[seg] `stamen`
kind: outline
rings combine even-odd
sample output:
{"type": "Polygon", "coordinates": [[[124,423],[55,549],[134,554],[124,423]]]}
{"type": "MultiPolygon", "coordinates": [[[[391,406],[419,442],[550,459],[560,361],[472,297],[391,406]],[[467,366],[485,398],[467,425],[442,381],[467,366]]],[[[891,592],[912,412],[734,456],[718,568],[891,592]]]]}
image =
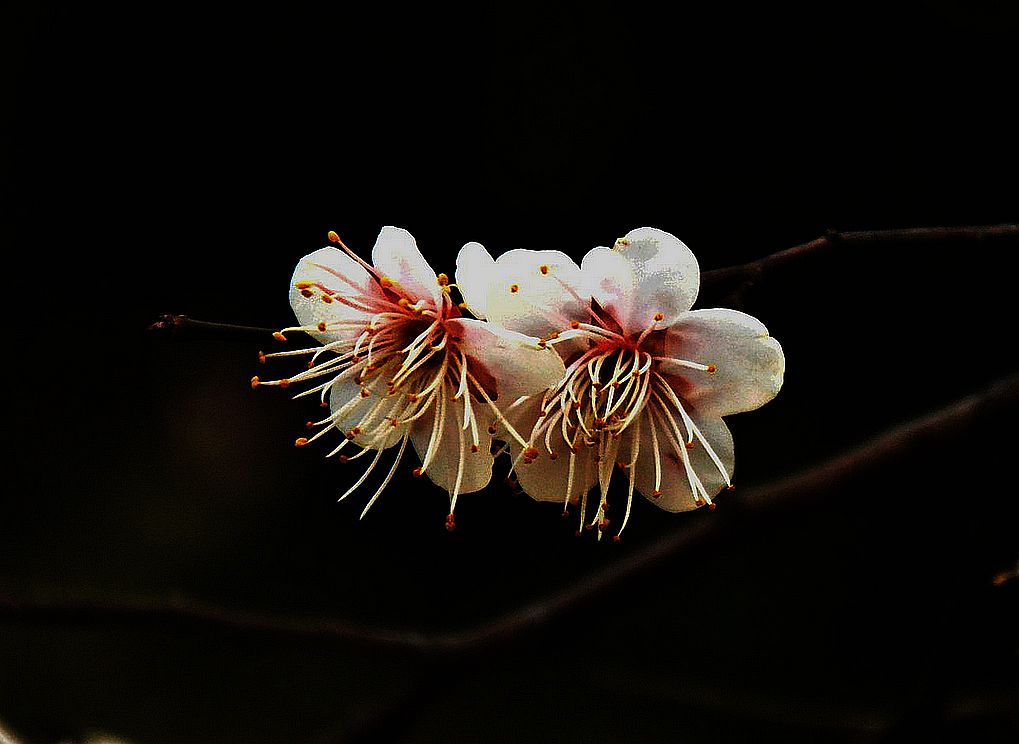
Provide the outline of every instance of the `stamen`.
{"type": "Polygon", "coordinates": [[[367,503],[358,519],[363,519],[368,511],[391,481],[404,454],[409,437],[409,432],[402,437],[399,450],[388,472],[383,481],[374,494],[367,503]]]}

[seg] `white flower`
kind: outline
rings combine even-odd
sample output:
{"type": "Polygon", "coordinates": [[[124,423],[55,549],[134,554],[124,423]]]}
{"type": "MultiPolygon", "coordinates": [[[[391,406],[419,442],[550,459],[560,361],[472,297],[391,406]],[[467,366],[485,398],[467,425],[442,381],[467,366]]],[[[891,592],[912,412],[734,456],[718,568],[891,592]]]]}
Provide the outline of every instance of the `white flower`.
{"type": "Polygon", "coordinates": [[[313,436],[295,441],[301,447],[336,429],[344,438],[328,455],[336,455],[351,443],[362,449],[349,460],[374,452],[370,466],[356,483],[341,496],[341,500],[358,488],[379,463],[385,449],[399,444],[397,456],[361,516],[368,511],[394,475],[409,440],[422,460],[414,474],[425,474],[451,494],[447,527],[454,528],[453,515],[458,495],[483,489],[492,477],[491,441],[496,429],[512,431],[499,411],[514,400],[542,391],[562,377],[564,367],[557,353],[537,347],[535,339],[505,328],[464,317],[450,296],[447,276],[433,273],[409,232],[392,226],[381,230],[371,255],[374,266],[363,261],[330,232],[330,238],[343,248],[326,247],[300,259],[291,282],[290,301],[300,325],[276,333],[277,338],[290,331],[304,331],[321,343],[318,347],[260,355],[265,358],[312,354],[306,370],[285,379],[269,381],[253,378],[252,386],[273,385],[284,387],[309,380],[325,380],[295,396],[318,395],[331,414],[309,426],[320,430],[313,436]]]}
{"type": "Polygon", "coordinates": [[[546,392],[515,408],[510,417],[520,432],[529,432],[527,445],[510,442],[519,483],[535,499],[581,504],[581,525],[585,523],[588,492],[598,483],[600,499],[589,527],[606,528],[607,492],[616,465],[629,475],[627,501],[620,532],[628,521],[634,489],[665,510],[676,512],[713,504],[712,498],[725,486],[732,487],[733,440],[722,416],[757,408],[773,398],[782,386],[785,362],[782,348],[755,317],[729,309],[691,310],[699,288],[699,267],[690,249],[673,235],[655,228],[640,228],[617,240],[613,248],[600,247],[589,251],[579,267],[566,254],[552,250],[514,250],[494,259],[479,244],[467,244],[458,258],[458,275],[464,284],[464,298],[476,315],[505,328],[541,337],[541,346],[555,346],[567,364],[563,378],[546,392]]]}

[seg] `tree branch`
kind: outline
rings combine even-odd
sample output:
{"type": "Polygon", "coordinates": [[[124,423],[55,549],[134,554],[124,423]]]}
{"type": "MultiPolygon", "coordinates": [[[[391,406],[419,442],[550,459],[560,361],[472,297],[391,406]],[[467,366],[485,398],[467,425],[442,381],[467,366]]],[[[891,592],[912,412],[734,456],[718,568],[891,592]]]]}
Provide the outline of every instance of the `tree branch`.
{"type": "Polygon", "coordinates": [[[829,459],[798,474],[733,493],[730,507],[707,519],[701,519],[568,586],[495,619],[465,630],[438,634],[427,634],[407,629],[382,629],[326,618],[285,616],[220,607],[193,599],[98,600],[21,598],[0,594],[0,621],[16,622],[164,624],[197,626],[207,630],[255,632],[354,641],[365,644],[443,655],[463,654],[509,641],[545,625],[633,575],[689,549],[725,529],[733,521],[725,516],[727,510],[743,516],[821,497],[835,485],[868,468],[877,467],[932,442],[953,438],[987,411],[995,407],[1012,408],[1019,406],[1019,374],[1015,374],[937,411],[894,428],[848,452],[829,459]]]}
{"type": "MultiPolygon", "coordinates": [[[[801,262],[805,259],[822,255],[836,248],[855,247],[881,243],[914,244],[937,242],[975,242],[990,238],[1019,237],[1019,223],[984,226],[936,227],[842,232],[830,230],[824,235],[800,245],[777,252],[747,263],[703,272],[701,276],[701,287],[715,289],[730,282],[743,284],[755,282],[769,274],[801,262]]],[[[738,291],[738,284],[731,291],[738,291]]]]}

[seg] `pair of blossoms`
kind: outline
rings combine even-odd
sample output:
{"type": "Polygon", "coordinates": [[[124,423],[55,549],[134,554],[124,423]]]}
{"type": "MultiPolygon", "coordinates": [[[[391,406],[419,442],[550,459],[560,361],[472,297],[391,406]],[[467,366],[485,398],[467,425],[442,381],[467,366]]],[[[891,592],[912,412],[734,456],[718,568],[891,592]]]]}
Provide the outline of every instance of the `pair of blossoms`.
{"type": "Polygon", "coordinates": [[[425,475],[451,495],[446,528],[453,529],[458,496],[483,489],[491,480],[497,441],[508,447],[519,486],[534,499],[580,506],[580,525],[603,532],[608,526],[609,488],[616,469],[628,475],[626,503],[616,540],[628,521],[635,490],[666,511],[679,512],[709,505],[724,487],[732,488],[733,440],[722,416],[757,408],[773,398],[783,384],[784,356],[780,345],[756,318],[728,308],[691,310],[699,288],[699,268],[693,253],[675,236],[652,227],[633,230],[610,247],[594,247],[578,265],[561,251],[516,249],[494,259],[479,243],[467,243],[458,254],[455,286],[444,273],[435,275],[407,230],[385,226],[376,241],[370,265],[345,246],[334,232],[328,236],[341,248],[325,247],[299,260],[289,296],[300,325],[277,332],[304,331],[321,344],[312,348],[259,355],[261,359],[311,354],[306,370],[285,379],[251,383],[284,387],[313,380],[318,382],[295,397],[317,395],[330,415],[307,425],[318,433],[295,441],[301,447],[335,429],[344,436],[328,456],[371,457],[370,465],[340,501],[362,485],[392,446],[398,452],[361,517],[387,488],[410,442],[422,461],[413,474],[425,475]],[[457,304],[450,295],[454,285],[464,300],[457,304]]]}

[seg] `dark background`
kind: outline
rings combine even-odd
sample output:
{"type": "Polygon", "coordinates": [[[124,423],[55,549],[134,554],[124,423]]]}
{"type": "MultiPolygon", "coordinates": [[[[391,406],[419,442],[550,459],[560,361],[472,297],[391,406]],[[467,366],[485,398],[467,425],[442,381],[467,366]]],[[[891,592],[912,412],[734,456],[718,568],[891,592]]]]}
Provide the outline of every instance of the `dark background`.
{"type": "MultiPolygon", "coordinates": [[[[1015,397],[902,453],[770,510],[741,511],[741,493],[808,468],[1015,373],[1013,239],[844,247],[767,278],[739,299],[785,346],[789,371],[780,397],[760,411],[733,417],[738,491],[722,496],[717,512],[670,515],[640,501],[621,544],[574,538],[555,506],[536,504],[500,482],[460,503],[455,534],[443,530],[447,495],[402,473],[363,522],[356,519],[370,491],[334,503],[359,472],[290,445],[315,405],[247,385],[267,336],[182,330],[175,335],[145,331],[162,312],[273,329],[291,323],[286,286],[296,260],[322,245],[331,228],[365,256],[383,224],[409,228],[435,269],[452,273],[458,247],[476,239],[497,254],[515,247],[560,248],[576,258],[642,224],[672,231],[693,247],[705,271],[749,260],[836,231],[1018,222],[1014,13],[1006,2],[842,3],[820,11],[739,8],[643,13],[634,4],[486,5],[457,10],[339,5],[329,12],[196,10],[160,3],[125,12],[15,4],[5,25],[4,207],[6,482],[0,502],[0,726],[28,743],[82,741],[104,732],[132,743],[358,741],[998,742],[1016,740],[1018,581],[992,582],[1019,558],[1014,465],[1015,397]],[[370,629],[455,634],[585,585],[656,545],[698,529],[710,536],[643,566],[494,643],[443,654],[279,627],[245,628],[175,612],[193,602],[274,617],[328,618],[370,629]]],[[[698,307],[733,299],[705,294],[698,307]]]]}

